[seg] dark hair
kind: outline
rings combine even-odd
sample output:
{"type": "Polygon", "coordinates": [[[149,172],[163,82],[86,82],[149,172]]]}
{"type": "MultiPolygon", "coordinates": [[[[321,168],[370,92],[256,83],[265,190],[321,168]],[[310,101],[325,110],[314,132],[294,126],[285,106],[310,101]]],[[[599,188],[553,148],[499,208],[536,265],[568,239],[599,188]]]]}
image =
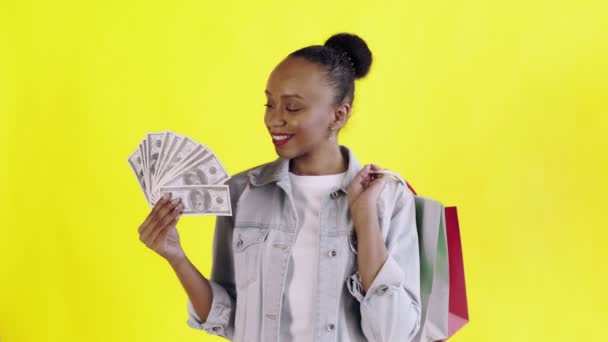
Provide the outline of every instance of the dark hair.
{"type": "Polygon", "coordinates": [[[334,86],[336,91],[334,103],[340,105],[347,97],[351,106],[354,99],[354,80],[364,77],[369,71],[372,61],[372,54],[364,40],[357,35],[346,33],[339,33],[332,36],[322,45],[314,45],[299,49],[288,55],[288,57],[302,57],[311,62],[317,63],[323,66],[326,72],[326,79],[329,85],[334,86]]]}

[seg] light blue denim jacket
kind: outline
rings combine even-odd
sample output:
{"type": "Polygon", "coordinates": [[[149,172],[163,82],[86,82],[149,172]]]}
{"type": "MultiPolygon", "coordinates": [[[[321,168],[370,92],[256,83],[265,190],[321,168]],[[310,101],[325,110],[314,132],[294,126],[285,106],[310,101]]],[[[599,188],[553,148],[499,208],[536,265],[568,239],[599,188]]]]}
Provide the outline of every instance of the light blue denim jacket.
{"type": "MultiPolygon", "coordinates": [[[[365,294],[357,266],[357,241],[346,195],[347,187],[362,167],[348,148],[340,144],[340,151],[348,161],[348,168],[341,187],[335,187],[322,205],[318,257],[319,269],[316,298],[311,298],[315,303],[315,342],[333,341],[389,341],[402,342],[411,341],[419,330],[421,313],[419,247],[415,216],[414,195],[407,187],[396,181],[388,181],[378,200],[379,224],[389,255],[365,294]]],[[[298,220],[289,177],[289,159],[277,158],[276,160],[238,173],[226,182],[230,189],[233,216],[217,216],[214,236],[212,267],[210,279],[213,297],[210,313],[204,323],[197,315],[189,298],[187,302],[188,319],[187,325],[238,342],[285,342],[281,333],[289,324],[281,313],[288,263],[297,233],[298,220]]]]}

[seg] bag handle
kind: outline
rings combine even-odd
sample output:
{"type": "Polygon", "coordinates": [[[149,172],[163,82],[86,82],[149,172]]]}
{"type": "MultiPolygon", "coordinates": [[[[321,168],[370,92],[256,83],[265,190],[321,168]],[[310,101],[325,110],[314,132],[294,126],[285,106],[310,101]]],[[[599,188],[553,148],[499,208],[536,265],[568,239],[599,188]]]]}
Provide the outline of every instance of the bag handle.
{"type": "Polygon", "coordinates": [[[412,187],[396,172],[386,169],[382,169],[384,170],[379,170],[373,171],[375,170],[370,170],[369,173],[375,173],[386,174],[390,176],[396,177],[396,181],[398,181],[408,188],[415,194],[417,194],[416,193],[412,187]]]}

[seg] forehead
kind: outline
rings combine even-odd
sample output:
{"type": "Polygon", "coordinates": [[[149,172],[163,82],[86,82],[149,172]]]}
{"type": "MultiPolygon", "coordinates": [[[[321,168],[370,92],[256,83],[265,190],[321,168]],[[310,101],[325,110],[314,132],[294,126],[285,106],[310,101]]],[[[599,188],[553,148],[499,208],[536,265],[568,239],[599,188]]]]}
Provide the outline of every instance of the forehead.
{"type": "Polygon", "coordinates": [[[310,62],[303,58],[299,57],[288,57],[276,66],[269,76],[266,87],[266,90],[270,92],[273,97],[279,97],[286,94],[298,94],[308,101],[316,101],[325,99],[329,95],[331,95],[331,88],[325,84],[323,76],[324,76],[321,66],[316,63],[310,62]]]}

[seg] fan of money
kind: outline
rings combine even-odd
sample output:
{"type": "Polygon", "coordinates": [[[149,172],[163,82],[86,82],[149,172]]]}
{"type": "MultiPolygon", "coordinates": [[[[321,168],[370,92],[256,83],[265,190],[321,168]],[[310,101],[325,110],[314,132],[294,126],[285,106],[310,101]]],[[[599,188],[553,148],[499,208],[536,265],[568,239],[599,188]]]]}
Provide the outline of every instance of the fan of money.
{"type": "Polygon", "coordinates": [[[148,133],[138,147],[128,158],[128,162],[136,176],[147,200],[151,208],[167,193],[171,193],[172,198],[180,198],[184,206],[183,215],[205,215],[232,216],[229,188],[223,183],[230,178],[226,170],[210,148],[194,141],[188,137],[169,131],[155,133],[148,133]]]}

